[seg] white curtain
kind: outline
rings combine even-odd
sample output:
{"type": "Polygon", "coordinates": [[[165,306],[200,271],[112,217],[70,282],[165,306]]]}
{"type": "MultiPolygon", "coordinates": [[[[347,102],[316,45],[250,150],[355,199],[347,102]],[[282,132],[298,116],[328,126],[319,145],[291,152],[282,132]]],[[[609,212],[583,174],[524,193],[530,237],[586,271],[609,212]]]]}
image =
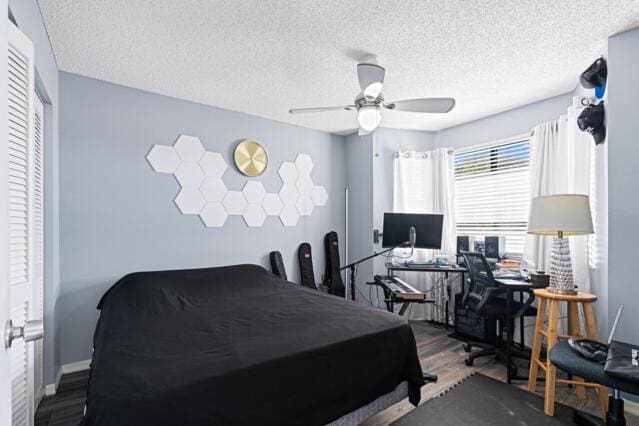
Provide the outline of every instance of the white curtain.
{"type": "MultiPolygon", "coordinates": [[[[576,97],[566,114],[553,121],[540,124],[533,129],[533,136],[531,140],[531,197],[558,194],[582,194],[589,195],[594,172],[590,158],[594,153],[594,143],[592,137],[578,128],[577,118],[582,109],[580,102],[581,98],[576,97]]],[[[590,292],[589,250],[588,236],[571,236],[569,237],[575,283],[579,291],[590,292]]],[[[552,237],[527,235],[523,259],[534,261],[537,270],[549,271],[552,246],[552,237]]],[[[526,318],[527,330],[525,342],[531,345],[534,322],[534,318],[526,318]]],[[[567,331],[566,312],[565,306],[561,306],[560,313],[564,320],[560,321],[563,330],[567,331]]],[[[518,339],[519,330],[515,330],[515,338],[518,339]]]]}
{"type": "MultiPolygon", "coordinates": [[[[416,249],[412,259],[421,262],[434,259],[436,254],[454,255],[456,247],[454,200],[454,154],[450,148],[439,148],[428,152],[401,151],[396,154],[394,163],[393,208],[394,212],[417,213],[432,213],[444,215],[441,250],[432,250],[416,249]]],[[[443,274],[415,272],[402,273],[402,279],[420,290],[429,292],[438,302],[435,306],[412,304],[408,315],[409,319],[444,321],[444,308],[447,296],[443,274]]]]}
{"type": "MultiPolygon", "coordinates": [[[[534,128],[531,143],[531,197],[558,194],[582,194],[589,195],[591,179],[591,156],[594,144],[590,135],[579,130],[576,120],[581,108],[573,106],[557,120],[540,124],[534,128]]],[[[576,283],[581,291],[590,291],[588,263],[588,236],[579,237],[570,237],[571,252],[576,283]]],[[[549,271],[552,238],[548,237],[528,235],[526,240],[524,259],[533,260],[538,270],[549,271]]]]}

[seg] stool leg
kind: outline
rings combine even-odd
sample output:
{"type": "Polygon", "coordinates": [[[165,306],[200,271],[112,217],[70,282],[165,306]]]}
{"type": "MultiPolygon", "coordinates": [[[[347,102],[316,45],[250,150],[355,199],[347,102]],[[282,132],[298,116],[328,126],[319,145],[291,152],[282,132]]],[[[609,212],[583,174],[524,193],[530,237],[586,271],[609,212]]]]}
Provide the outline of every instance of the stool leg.
{"type": "Polygon", "coordinates": [[[547,355],[546,358],[546,374],[544,411],[546,415],[552,416],[554,413],[555,387],[556,369],[550,362],[550,350],[557,342],[558,334],[559,301],[550,299],[549,304],[548,327],[547,355]]]}
{"type": "MultiPolygon", "coordinates": [[[[579,310],[579,304],[576,302],[568,302],[568,306],[569,322],[570,327],[569,334],[575,337],[581,337],[580,331],[579,310]]],[[[585,399],[586,395],[585,391],[585,387],[577,385],[576,388],[577,397],[580,399],[585,399]]],[[[575,377],[573,379],[580,382],[583,382],[583,379],[575,377]]]]}
{"type": "Polygon", "coordinates": [[[541,331],[544,327],[544,323],[546,304],[546,299],[540,297],[537,309],[537,314],[535,324],[533,345],[531,354],[531,358],[529,370],[528,390],[534,394],[536,391],[537,377],[539,368],[538,363],[540,359],[541,346],[543,335],[542,337],[541,331]]]}
{"type": "MultiPolygon", "coordinates": [[[[583,303],[584,317],[586,325],[586,330],[588,339],[597,340],[597,332],[593,308],[591,303],[583,303]]],[[[608,408],[608,389],[604,386],[599,386],[597,390],[600,406],[602,413],[603,418],[605,419],[608,408]]]]}

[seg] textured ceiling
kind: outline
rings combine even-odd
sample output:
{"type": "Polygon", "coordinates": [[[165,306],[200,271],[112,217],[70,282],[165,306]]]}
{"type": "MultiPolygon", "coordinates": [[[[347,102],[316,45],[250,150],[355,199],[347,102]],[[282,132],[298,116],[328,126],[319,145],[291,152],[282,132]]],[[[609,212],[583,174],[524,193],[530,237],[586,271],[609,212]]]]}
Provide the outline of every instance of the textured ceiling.
{"type": "Polygon", "coordinates": [[[579,73],[603,51],[607,37],[639,23],[639,0],[586,0],[488,1],[454,0],[416,1],[362,0],[216,0],[39,0],[59,67],[62,70],[170,96],[335,133],[348,133],[356,128],[355,112],[344,111],[300,116],[287,114],[291,107],[337,106],[350,104],[357,93],[356,60],[364,53],[376,53],[387,70],[384,94],[387,100],[427,97],[451,96],[457,98],[457,107],[447,115],[411,114],[385,110],[381,126],[425,130],[438,130],[572,90],[577,85],[579,73]]]}

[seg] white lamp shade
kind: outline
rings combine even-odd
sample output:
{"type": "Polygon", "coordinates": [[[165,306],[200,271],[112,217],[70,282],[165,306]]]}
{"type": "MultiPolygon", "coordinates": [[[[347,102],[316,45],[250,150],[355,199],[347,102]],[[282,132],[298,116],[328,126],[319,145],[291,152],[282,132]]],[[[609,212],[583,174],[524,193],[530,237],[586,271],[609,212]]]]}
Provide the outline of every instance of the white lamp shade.
{"type": "Polygon", "coordinates": [[[557,235],[561,232],[564,236],[575,235],[585,235],[594,233],[589,201],[589,197],[585,195],[575,194],[564,194],[562,195],[551,195],[534,198],[531,203],[528,225],[528,233],[538,235],[557,235]]]}

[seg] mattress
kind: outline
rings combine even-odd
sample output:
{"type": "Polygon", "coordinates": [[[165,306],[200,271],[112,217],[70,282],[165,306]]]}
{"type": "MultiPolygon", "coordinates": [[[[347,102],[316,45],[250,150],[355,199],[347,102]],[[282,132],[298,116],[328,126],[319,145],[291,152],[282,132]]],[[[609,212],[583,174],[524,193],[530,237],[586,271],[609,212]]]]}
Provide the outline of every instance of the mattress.
{"type": "Polygon", "coordinates": [[[210,424],[239,425],[264,424],[318,425],[330,423],[394,391],[400,383],[406,382],[409,399],[416,406],[423,380],[413,334],[409,324],[399,316],[356,302],[352,302],[286,282],[256,265],[238,265],[219,268],[135,273],[123,277],[106,292],[99,304],[100,318],[96,327],[84,425],[124,425],[159,424],[163,425],[210,424]]]}

